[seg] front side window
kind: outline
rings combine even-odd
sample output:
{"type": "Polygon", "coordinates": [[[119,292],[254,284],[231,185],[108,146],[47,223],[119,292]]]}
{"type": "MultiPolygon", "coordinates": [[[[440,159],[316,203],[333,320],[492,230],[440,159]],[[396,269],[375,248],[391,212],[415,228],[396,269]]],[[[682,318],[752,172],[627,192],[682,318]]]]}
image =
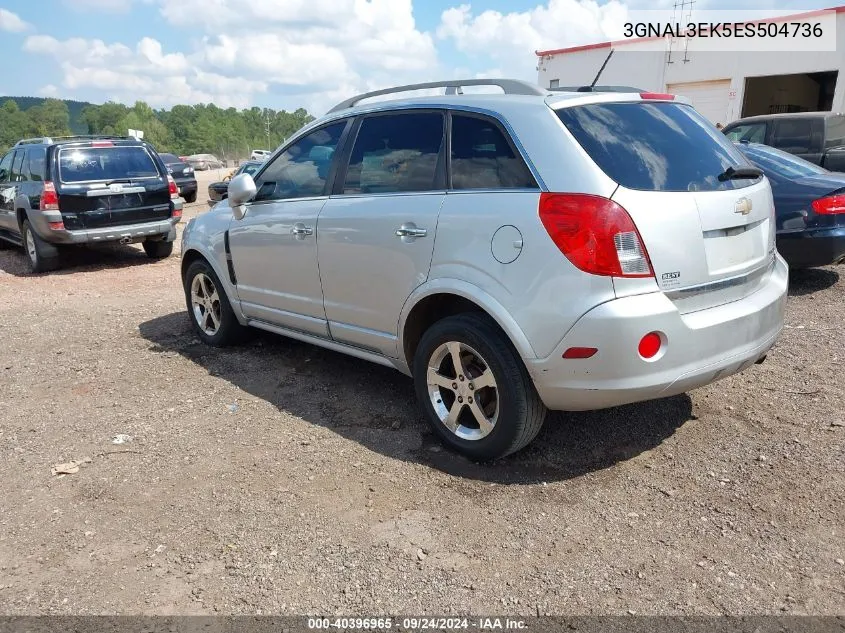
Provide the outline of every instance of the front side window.
{"type": "Polygon", "coordinates": [[[366,194],[427,191],[444,187],[446,183],[438,182],[438,167],[444,134],[444,117],[440,112],[377,115],[365,118],[362,122],[353,147],[343,189],[344,194],[366,194]]]}
{"type": "Polygon", "coordinates": [[[730,140],[736,142],[743,141],[753,143],[765,143],[766,123],[750,123],[738,125],[730,129],[726,135],[730,140]]]}
{"type": "Polygon", "coordinates": [[[281,153],[261,174],[256,183],[258,190],[254,201],[291,199],[326,195],[326,185],[339,141],[347,122],[343,121],[324,127],[309,134],[281,153]]]}
{"type": "Polygon", "coordinates": [[[13,152],[8,152],[0,161],[0,182],[7,182],[10,180],[10,176],[13,154],[13,152]]]}
{"type": "Polygon", "coordinates": [[[493,189],[536,188],[537,184],[521,157],[513,149],[498,126],[489,119],[463,115],[452,114],[451,165],[452,188],[461,190],[470,189],[493,189]]]}
{"type": "Polygon", "coordinates": [[[25,156],[25,152],[22,150],[18,150],[15,154],[13,161],[10,180],[13,182],[18,182],[26,180],[23,173],[23,165],[25,156]]]}
{"type": "Polygon", "coordinates": [[[627,188],[646,191],[710,191],[736,189],[753,185],[759,179],[720,179],[729,167],[736,169],[749,167],[749,162],[722,133],[690,106],[669,102],[619,102],[591,104],[564,108],[557,112],[560,119],[593,160],[611,179],[627,188]]]}
{"type": "Polygon", "coordinates": [[[115,146],[111,147],[102,147],[62,148],[59,155],[59,172],[62,181],[68,183],[74,182],[124,180],[152,178],[160,176],[154,161],[145,148],[141,146],[115,146]]]}
{"type": "Polygon", "coordinates": [[[237,174],[245,173],[253,177],[261,167],[263,165],[259,163],[247,163],[240,167],[237,174]]]}

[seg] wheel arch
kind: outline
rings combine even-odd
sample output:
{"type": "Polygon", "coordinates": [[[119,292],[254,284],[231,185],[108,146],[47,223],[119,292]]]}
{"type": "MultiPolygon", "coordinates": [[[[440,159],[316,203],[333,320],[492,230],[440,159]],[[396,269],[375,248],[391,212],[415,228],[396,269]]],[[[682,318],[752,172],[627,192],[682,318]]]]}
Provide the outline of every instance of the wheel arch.
{"type": "Polygon", "coordinates": [[[525,334],[503,305],[488,293],[466,282],[458,280],[439,279],[419,287],[407,300],[400,316],[399,339],[399,351],[409,368],[413,368],[413,359],[416,348],[425,330],[438,320],[456,314],[468,312],[478,312],[485,313],[495,321],[509,339],[520,356],[524,359],[533,359],[537,356],[525,334]]]}
{"type": "Polygon", "coordinates": [[[246,325],[246,321],[241,312],[239,299],[236,290],[230,281],[228,272],[222,269],[217,260],[195,246],[191,246],[184,251],[181,255],[180,274],[184,289],[185,276],[190,265],[197,261],[203,261],[211,267],[217,277],[220,281],[238,320],[242,325],[246,325]]]}

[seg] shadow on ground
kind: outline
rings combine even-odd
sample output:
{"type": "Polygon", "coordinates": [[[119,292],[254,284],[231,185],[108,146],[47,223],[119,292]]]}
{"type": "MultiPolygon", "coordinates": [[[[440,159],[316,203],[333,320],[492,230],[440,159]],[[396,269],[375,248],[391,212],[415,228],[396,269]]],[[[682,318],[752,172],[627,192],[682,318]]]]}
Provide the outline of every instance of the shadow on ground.
{"type": "MultiPolygon", "coordinates": [[[[67,246],[62,248],[61,255],[61,265],[59,269],[45,274],[52,275],[72,274],[82,272],[91,272],[107,269],[117,269],[146,264],[153,262],[139,246],[135,246],[115,244],[103,244],[83,247],[79,246],[67,246]]],[[[0,252],[0,271],[17,276],[29,276],[34,275],[30,271],[26,256],[21,248],[11,245],[5,246],[0,252]]]]}
{"type": "Polygon", "coordinates": [[[838,282],[840,278],[839,273],[832,267],[826,267],[822,268],[796,269],[790,271],[790,279],[789,296],[802,296],[830,288],[838,282]]]}
{"type": "Polygon", "coordinates": [[[273,404],[278,409],[325,428],[391,458],[420,463],[460,477],[507,484],[521,484],[568,479],[606,468],[657,447],[693,415],[691,400],[685,395],[597,412],[551,414],[537,440],[524,451],[493,464],[476,464],[448,450],[432,434],[417,407],[412,381],[397,371],[289,339],[257,331],[252,341],[238,348],[216,349],[204,345],[195,336],[186,313],[172,313],[140,324],[140,334],[152,343],[151,352],[176,352],[244,391],[273,404]]]}

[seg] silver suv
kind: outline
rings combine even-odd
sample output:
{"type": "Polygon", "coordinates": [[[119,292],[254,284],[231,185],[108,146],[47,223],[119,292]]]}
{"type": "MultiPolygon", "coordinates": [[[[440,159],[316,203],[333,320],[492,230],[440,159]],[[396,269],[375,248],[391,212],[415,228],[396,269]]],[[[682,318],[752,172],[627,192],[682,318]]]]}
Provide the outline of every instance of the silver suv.
{"type": "Polygon", "coordinates": [[[182,272],[188,311],[201,340],[216,347],[236,341],[249,325],[399,369],[413,378],[418,398],[434,430],[447,444],[475,459],[493,459],[521,449],[537,435],[548,410],[589,410],[673,395],[724,378],[763,360],[783,326],[789,270],[775,248],[773,202],[769,182],[710,124],[689,105],[671,95],[647,93],[551,93],[512,79],[421,84],[365,94],[341,103],[281,146],[254,177],[244,174],[231,180],[227,200],[188,224],[184,233],[182,272]],[[358,104],[364,99],[398,91],[446,87],[446,95],[358,104]],[[497,84],[505,94],[462,94],[461,85],[497,84]]]}

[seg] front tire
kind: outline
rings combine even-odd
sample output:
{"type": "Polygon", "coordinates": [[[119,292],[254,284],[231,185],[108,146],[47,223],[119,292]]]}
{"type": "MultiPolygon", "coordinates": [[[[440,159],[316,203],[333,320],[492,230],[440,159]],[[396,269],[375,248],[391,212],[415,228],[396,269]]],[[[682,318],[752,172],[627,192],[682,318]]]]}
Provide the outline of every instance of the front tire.
{"type": "Polygon", "coordinates": [[[417,397],[433,430],[446,444],[472,459],[483,461],[493,460],[518,451],[531,442],[540,431],[547,412],[520,357],[504,333],[490,317],[482,313],[468,313],[449,317],[437,322],[426,331],[417,348],[413,363],[413,373],[417,397]]]}
{"type": "Polygon", "coordinates": [[[41,273],[56,270],[60,264],[59,256],[57,248],[41,239],[33,230],[30,224],[29,220],[24,220],[21,227],[21,231],[24,250],[32,273],[41,273]]]}
{"type": "Polygon", "coordinates": [[[187,309],[196,333],[203,342],[214,347],[222,347],[241,342],[245,337],[247,329],[238,322],[221,282],[209,264],[203,260],[197,260],[188,267],[183,280],[187,309]]]}
{"type": "Polygon", "coordinates": [[[143,243],[144,250],[149,258],[154,259],[161,259],[169,257],[173,253],[174,241],[156,240],[158,241],[146,240],[143,243]]]}

